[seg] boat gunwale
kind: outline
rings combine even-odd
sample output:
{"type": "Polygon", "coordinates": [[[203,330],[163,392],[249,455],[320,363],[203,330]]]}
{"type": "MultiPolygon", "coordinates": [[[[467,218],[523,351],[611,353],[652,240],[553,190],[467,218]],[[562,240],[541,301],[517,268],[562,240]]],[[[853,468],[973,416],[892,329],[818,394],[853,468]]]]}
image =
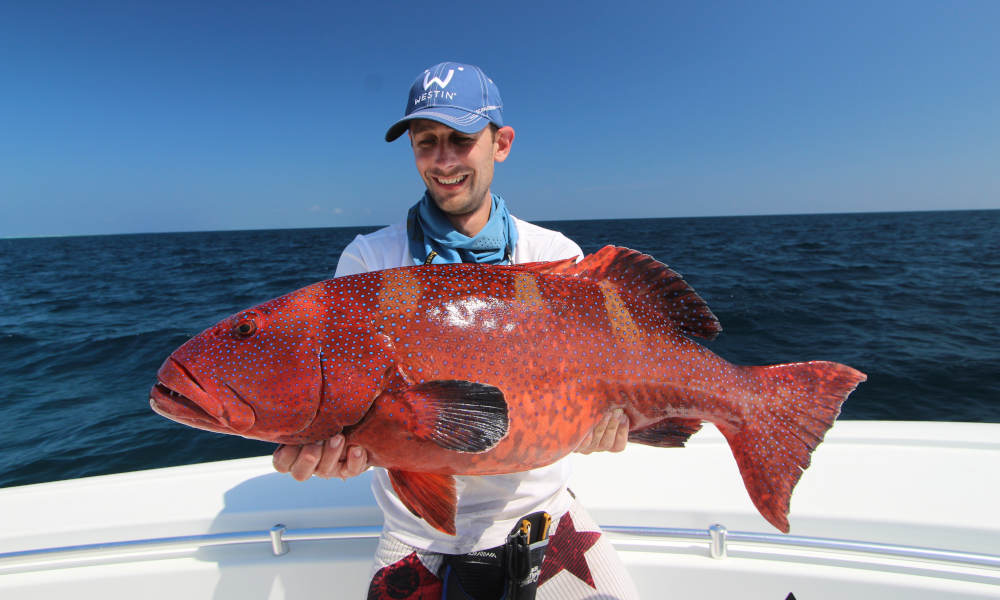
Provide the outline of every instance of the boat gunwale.
{"type": "MultiPolygon", "coordinates": [[[[288,542],[377,539],[383,528],[375,526],[286,529],[280,523],[270,529],[129,540],[15,551],[0,554],[0,574],[52,568],[66,568],[99,562],[158,559],[206,547],[248,544],[269,544],[275,557],[286,554],[288,542]]],[[[1000,555],[853,540],[744,531],[729,531],[717,524],[707,529],[640,527],[610,525],[601,527],[616,547],[624,548],[653,542],[706,541],[709,545],[709,555],[719,559],[726,558],[726,546],[730,542],[782,547],[806,548],[811,550],[848,552],[866,555],[899,558],[1000,569],[1000,555]]]]}

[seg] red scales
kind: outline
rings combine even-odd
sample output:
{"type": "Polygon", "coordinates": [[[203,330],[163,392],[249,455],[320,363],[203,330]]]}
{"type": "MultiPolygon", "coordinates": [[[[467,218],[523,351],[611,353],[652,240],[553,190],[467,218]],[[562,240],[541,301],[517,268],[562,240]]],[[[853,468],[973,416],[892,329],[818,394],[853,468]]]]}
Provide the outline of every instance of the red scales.
{"type": "Polygon", "coordinates": [[[631,419],[630,441],[661,447],[679,447],[708,420],[727,437],[752,500],[767,520],[785,532],[790,494],[816,446],[839,413],[841,403],[866,376],[848,366],[820,361],[759,367],[732,365],[688,336],[712,339],[722,330],[709,308],[677,273],[643,253],[609,246],[577,263],[572,260],[505,266],[458,264],[406,267],[325,280],[232,316],[187,342],[165,361],[151,394],[151,406],[164,416],[195,427],[284,443],[321,441],[342,430],[349,443],[366,447],[370,464],[387,468],[398,495],[414,512],[442,531],[454,533],[455,490],[453,476],[517,472],[550,464],[572,451],[605,412],[620,406],[631,419]]]}

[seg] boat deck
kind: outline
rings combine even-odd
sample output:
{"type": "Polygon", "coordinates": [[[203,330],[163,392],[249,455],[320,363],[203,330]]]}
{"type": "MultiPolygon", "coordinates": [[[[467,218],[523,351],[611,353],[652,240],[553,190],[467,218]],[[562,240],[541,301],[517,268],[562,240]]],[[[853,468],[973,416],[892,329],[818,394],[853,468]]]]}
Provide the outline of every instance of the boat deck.
{"type": "MultiPolygon", "coordinates": [[[[791,535],[780,534],[762,519],[751,504],[724,439],[709,425],[683,449],[658,449],[632,445],[625,453],[576,456],[572,489],[607,531],[632,573],[644,598],[678,597],[829,598],[1000,598],[1000,424],[842,421],[836,425],[816,452],[791,501],[791,535]]],[[[302,484],[270,470],[270,456],[0,489],[0,598],[133,598],[139,589],[146,598],[249,598],[363,597],[382,516],[370,496],[368,475],[344,482],[314,479],[302,484]]]]}

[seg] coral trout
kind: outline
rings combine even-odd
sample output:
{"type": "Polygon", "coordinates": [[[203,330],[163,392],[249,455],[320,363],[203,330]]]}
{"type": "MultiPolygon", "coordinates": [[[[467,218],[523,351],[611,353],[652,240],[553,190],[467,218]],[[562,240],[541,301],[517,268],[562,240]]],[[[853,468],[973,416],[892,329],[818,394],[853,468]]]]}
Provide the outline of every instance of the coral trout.
{"type": "Polygon", "coordinates": [[[366,448],[371,465],[386,467],[397,494],[412,511],[440,530],[454,535],[455,476],[517,472],[547,465],[571,453],[606,411],[621,407],[630,419],[630,441],[660,447],[679,447],[708,420],[727,438],[750,497],[762,515],[778,529],[787,533],[790,496],[814,450],[834,421],[844,400],[867,376],[847,366],[821,361],[763,366],[738,366],[725,361],[688,336],[714,339],[722,328],[707,305],[678,274],[645,254],[610,246],[582,259],[504,266],[457,264],[404,267],[322,281],[231,316],[185,343],[165,360],[151,393],[150,406],[161,415],[192,427],[282,443],[312,443],[343,432],[348,442],[366,448]]]}

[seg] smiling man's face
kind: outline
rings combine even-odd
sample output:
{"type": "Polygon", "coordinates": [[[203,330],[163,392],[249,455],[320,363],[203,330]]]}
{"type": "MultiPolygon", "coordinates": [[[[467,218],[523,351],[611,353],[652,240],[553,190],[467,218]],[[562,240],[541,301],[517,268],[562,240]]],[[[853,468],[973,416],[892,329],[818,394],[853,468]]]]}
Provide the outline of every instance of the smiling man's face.
{"type": "Polygon", "coordinates": [[[485,218],[481,219],[484,226],[489,216],[490,188],[494,171],[494,163],[504,161],[509,153],[514,134],[513,128],[503,127],[495,130],[489,126],[475,134],[466,134],[434,121],[419,119],[410,124],[410,138],[418,171],[436,205],[455,222],[454,217],[464,218],[479,217],[485,210],[485,218]]]}

